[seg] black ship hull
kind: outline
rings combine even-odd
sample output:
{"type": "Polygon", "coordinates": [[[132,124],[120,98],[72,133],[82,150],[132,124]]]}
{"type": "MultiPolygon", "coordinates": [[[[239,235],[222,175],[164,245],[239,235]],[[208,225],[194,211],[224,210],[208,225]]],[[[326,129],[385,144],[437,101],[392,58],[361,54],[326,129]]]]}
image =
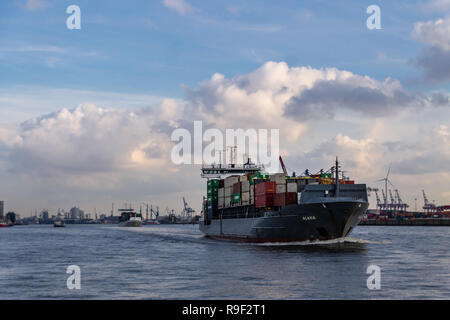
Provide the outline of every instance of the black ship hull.
{"type": "Polygon", "coordinates": [[[214,219],[200,221],[200,229],[206,236],[217,239],[251,242],[294,242],[320,240],[330,240],[348,236],[356,225],[360,222],[368,207],[368,202],[361,199],[355,200],[334,198],[324,201],[290,205],[273,210],[257,210],[252,206],[245,206],[237,208],[227,208],[219,210],[218,214],[214,219]]]}

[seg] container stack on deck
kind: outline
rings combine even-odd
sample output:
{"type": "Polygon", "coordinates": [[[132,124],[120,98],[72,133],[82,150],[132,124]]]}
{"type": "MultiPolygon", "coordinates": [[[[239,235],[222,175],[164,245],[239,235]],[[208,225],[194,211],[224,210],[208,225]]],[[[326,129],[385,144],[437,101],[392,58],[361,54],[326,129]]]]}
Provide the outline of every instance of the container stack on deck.
{"type": "MultiPolygon", "coordinates": [[[[255,173],[257,174],[238,175],[232,176],[220,180],[216,179],[208,181],[208,195],[206,203],[208,208],[214,211],[225,208],[252,205],[256,208],[279,207],[298,203],[301,193],[307,184],[335,184],[331,174],[327,173],[297,177],[287,177],[284,173],[270,174],[255,173]]],[[[340,180],[340,184],[354,184],[353,180],[340,180]]]]}
{"type": "Polygon", "coordinates": [[[207,205],[208,209],[211,209],[215,211],[218,209],[219,200],[219,196],[218,192],[220,183],[220,180],[215,179],[213,180],[209,180],[207,183],[207,205]]]}

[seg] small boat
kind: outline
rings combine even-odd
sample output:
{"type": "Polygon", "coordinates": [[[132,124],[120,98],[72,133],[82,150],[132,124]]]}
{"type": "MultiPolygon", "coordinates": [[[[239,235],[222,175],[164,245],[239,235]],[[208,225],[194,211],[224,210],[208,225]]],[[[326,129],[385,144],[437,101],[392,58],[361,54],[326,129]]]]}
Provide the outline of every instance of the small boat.
{"type": "Polygon", "coordinates": [[[142,224],[142,216],[140,213],[136,213],[133,209],[119,209],[119,212],[121,212],[121,216],[119,219],[119,226],[128,227],[140,227],[142,224]]]}
{"type": "Polygon", "coordinates": [[[158,220],[154,219],[150,220],[145,220],[143,223],[143,225],[158,225],[161,223],[158,220]]]}
{"type": "Polygon", "coordinates": [[[54,227],[66,227],[66,225],[64,221],[62,220],[55,220],[54,223],[54,227]]]}
{"type": "Polygon", "coordinates": [[[12,227],[13,225],[13,224],[2,222],[0,222],[0,228],[3,227],[12,227]]]}

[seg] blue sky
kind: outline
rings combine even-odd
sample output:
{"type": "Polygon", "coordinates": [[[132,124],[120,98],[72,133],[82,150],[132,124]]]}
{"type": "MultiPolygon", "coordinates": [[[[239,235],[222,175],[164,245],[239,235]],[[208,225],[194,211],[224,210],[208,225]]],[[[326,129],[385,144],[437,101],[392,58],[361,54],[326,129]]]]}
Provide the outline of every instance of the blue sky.
{"type": "Polygon", "coordinates": [[[191,127],[194,120],[204,121],[206,126],[220,128],[280,128],[282,154],[288,167],[298,170],[328,168],[337,154],[352,177],[373,187],[391,165],[391,178],[410,205],[424,188],[437,203],[450,203],[450,0],[410,1],[328,1],[244,1],[158,0],[154,1],[74,0],[11,0],[0,2],[0,180],[9,182],[0,186],[0,191],[10,208],[25,213],[44,208],[54,210],[76,204],[90,211],[108,211],[112,202],[152,202],[161,206],[180,207],[183,195],[193,207],[198,207],[205,188],[196,168],[174,166],[170,159],[170,134],[176,127],[191,127]],[[381,8],[381,30],[368,30],[366,7],[374,4],[381,8]],[[81,30],[68,30],[66,8],[74,4],[81,8],[81,30]]]}
{"type": "MultiPolygon", "coordinates": [[[[419,51],[421,44],[411,39],[410,35],[414,23],[424,18],[424,12],[412,1],[348,1],[343,2],[321,1],[285,1],[281,4],[275,1],[188,1],[193,10],[183,15],[171,10],[160,1],[46,1],[42,8],[26,9],[22,0],[1,2],[1,27],[0,38],[2,50],[0,86],[29,85],[142,93],[167,96],[182,97],[182,84],[193,87],[217,71],[229,77],[253,70],[266,61],[286,61],[290,66],[309,65],[316,68],[333,67],[380,79],[391,77],[402,80],[417,76],[418,72],[409,62],[419,51]],[[366,8],[375,2],[382,10],[382,30],[367,30],[366,25],[366,8]],[[65,11],[70,4],[80,5],[82,15],[82,30],[68,30],[64,24],[68,16],[65,11]]],[[[426,16],[432,20],[433,13],[426,16]]]]}

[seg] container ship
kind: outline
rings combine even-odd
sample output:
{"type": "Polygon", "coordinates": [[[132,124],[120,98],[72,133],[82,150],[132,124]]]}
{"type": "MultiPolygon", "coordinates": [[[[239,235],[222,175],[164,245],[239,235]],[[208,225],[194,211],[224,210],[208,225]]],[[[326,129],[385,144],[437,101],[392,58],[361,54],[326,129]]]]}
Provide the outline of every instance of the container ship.
{"type": "Polygon", "coordinates": [[[140,227],[142,224],[142,214],[140,213],[135,212],[134,210],[130,208],[131,209],[121,209],[117,210],[121,213],[121,215],[119,219],[119,226],[128,227],[140,227]]]}
{"type": "Polygon", "coordinates": [[[280,162],[284,173],[268,174],[263,172],[263,168],[249,161],[241,166],[233,164],[223,165],[211,165],[202,167],[202,178],[207,178],[207,196],[203,201],[203,217],[199,224],[199,228],[206,236],[216,239],[251,242],[289,242],[323,240],[329,240],[348,236],[363,217],[368,207],[367,189],[365,184],[357,184],[340,174],[339,165],[337,158],[335,165],[327,171],[321,170],[320,174],[310,175],[306,169],[305,174],[298,177],[293,174],[288,177],[286,169],[280,156],[280,162]]]}

